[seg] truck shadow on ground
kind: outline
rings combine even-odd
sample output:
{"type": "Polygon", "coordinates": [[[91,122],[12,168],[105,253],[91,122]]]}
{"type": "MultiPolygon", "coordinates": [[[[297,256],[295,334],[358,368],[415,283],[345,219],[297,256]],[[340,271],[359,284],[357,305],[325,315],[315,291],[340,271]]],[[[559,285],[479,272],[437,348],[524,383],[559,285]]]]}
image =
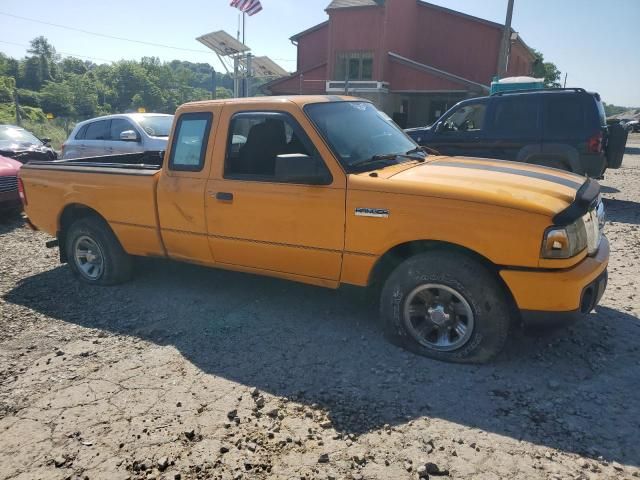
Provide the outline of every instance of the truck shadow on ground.
{"type": "Polygon", "coordinates": [[[632,201],[616,199],[611,199],[605,198],[604,201],[607,221],[610,221],[637,225],[640,224],[640,203],[632,201]]]}
{"type": "Polygon", "coordinates": [[[11,211],[7,212],[0,211],[0,235],[6,234],[12,231],[23,227],[25,222],[23,218],[20,213],[11,211]]]}
{"type": "Polygon", "coordinates": [[[640,464],[638,433],[639,406],[637,401],[639,322],[636,317],[608,308],[600,308],[598,312],[569,327],[532,336],[516,332],[505,352],[492,364],[481,366],[446,364],[410,354],[386,342],[379,330],[375,309],[359,289],[328,290],[272,279],[157,260],[140,260],[135,280],[114,288],[89,287],[73,279],[66,265],[27,278],[5,295],[4,299],[72,324],[140,338],[161,345],[173,345],[187,360],[206,373],[308,404],[316,403],[326,408],[336,430],[358,434],[387,425],[401,425],[414,418],[427,416],[570,452],[636,465],[640,464]]]}

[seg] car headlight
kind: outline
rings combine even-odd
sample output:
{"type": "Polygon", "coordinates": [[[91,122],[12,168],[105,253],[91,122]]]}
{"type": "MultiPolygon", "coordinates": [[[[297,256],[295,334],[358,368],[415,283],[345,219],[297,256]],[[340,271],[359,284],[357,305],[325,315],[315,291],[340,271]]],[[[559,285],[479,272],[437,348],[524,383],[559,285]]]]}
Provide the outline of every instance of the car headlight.
{"type": "Polygon", "coordinates": [[[544,235],[541,252],[541,257],[551,259],[564,259],[573,257],[579,253],[587,247],[587,233],[583,217],[571,224],[563,227],[552,227],[546,230],[544,235]]]}

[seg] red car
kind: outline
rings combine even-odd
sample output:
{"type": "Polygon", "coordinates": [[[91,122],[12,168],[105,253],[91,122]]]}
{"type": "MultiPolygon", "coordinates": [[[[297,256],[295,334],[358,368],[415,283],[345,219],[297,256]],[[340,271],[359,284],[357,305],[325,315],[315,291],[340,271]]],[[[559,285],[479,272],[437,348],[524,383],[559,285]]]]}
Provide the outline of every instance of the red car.
{"type": "Polygon", "coordinates": [[[23,207],[19,196],[18,187],[18,178],[17,180],[18,171],[22,165],[20,162],[6,157],[0,156],[0,213],[4,213],[7,211],[18,211],[23,207]]]}

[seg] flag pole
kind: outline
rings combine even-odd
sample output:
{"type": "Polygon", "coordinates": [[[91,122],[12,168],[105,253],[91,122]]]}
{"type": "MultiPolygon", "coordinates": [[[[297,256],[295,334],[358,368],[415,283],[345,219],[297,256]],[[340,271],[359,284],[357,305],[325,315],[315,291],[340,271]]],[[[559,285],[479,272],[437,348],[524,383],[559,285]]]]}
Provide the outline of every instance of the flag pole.
{"type": "MultiPolygon", "coordinates": [[[[248,61],[248,55],[245,51],[245,73],[242,84],[243,97],[248,97],[248,73],[247,69],[249,68],[248,61]]],[[[242,13],[242,42],[244,46],[246,39],[245,37],[246,17],[246,13],[244,10],[242,13]]]]}

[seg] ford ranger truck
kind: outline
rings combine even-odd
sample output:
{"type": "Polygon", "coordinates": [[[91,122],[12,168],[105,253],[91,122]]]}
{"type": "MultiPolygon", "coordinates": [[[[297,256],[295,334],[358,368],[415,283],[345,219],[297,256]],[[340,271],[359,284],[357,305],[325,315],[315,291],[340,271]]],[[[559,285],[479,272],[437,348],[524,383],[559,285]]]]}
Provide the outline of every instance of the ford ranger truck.
{"type": "Polygon", "coordinates": [[[606,287],[609,245],[603,234],[604,211],[598,182],[573,174],[544,167],[493,160],[428,155],[371,102],[332,95],[235,99],[189,103],[178,108],[164,158],[137,154],[30,163],[21,168],[19,187],[30,224],[55,236],[61,258],[82,281],[95,285],[113,285],[131,278],[133,256],[161,257],[220,268],[272,276],[330,288],[344,284],[379,287],[381,316],[387,335],[411,351],[441,360],[478,363],[489,360],[503,348],[514,320],[546,320],[592,311],[606,287]]]}

